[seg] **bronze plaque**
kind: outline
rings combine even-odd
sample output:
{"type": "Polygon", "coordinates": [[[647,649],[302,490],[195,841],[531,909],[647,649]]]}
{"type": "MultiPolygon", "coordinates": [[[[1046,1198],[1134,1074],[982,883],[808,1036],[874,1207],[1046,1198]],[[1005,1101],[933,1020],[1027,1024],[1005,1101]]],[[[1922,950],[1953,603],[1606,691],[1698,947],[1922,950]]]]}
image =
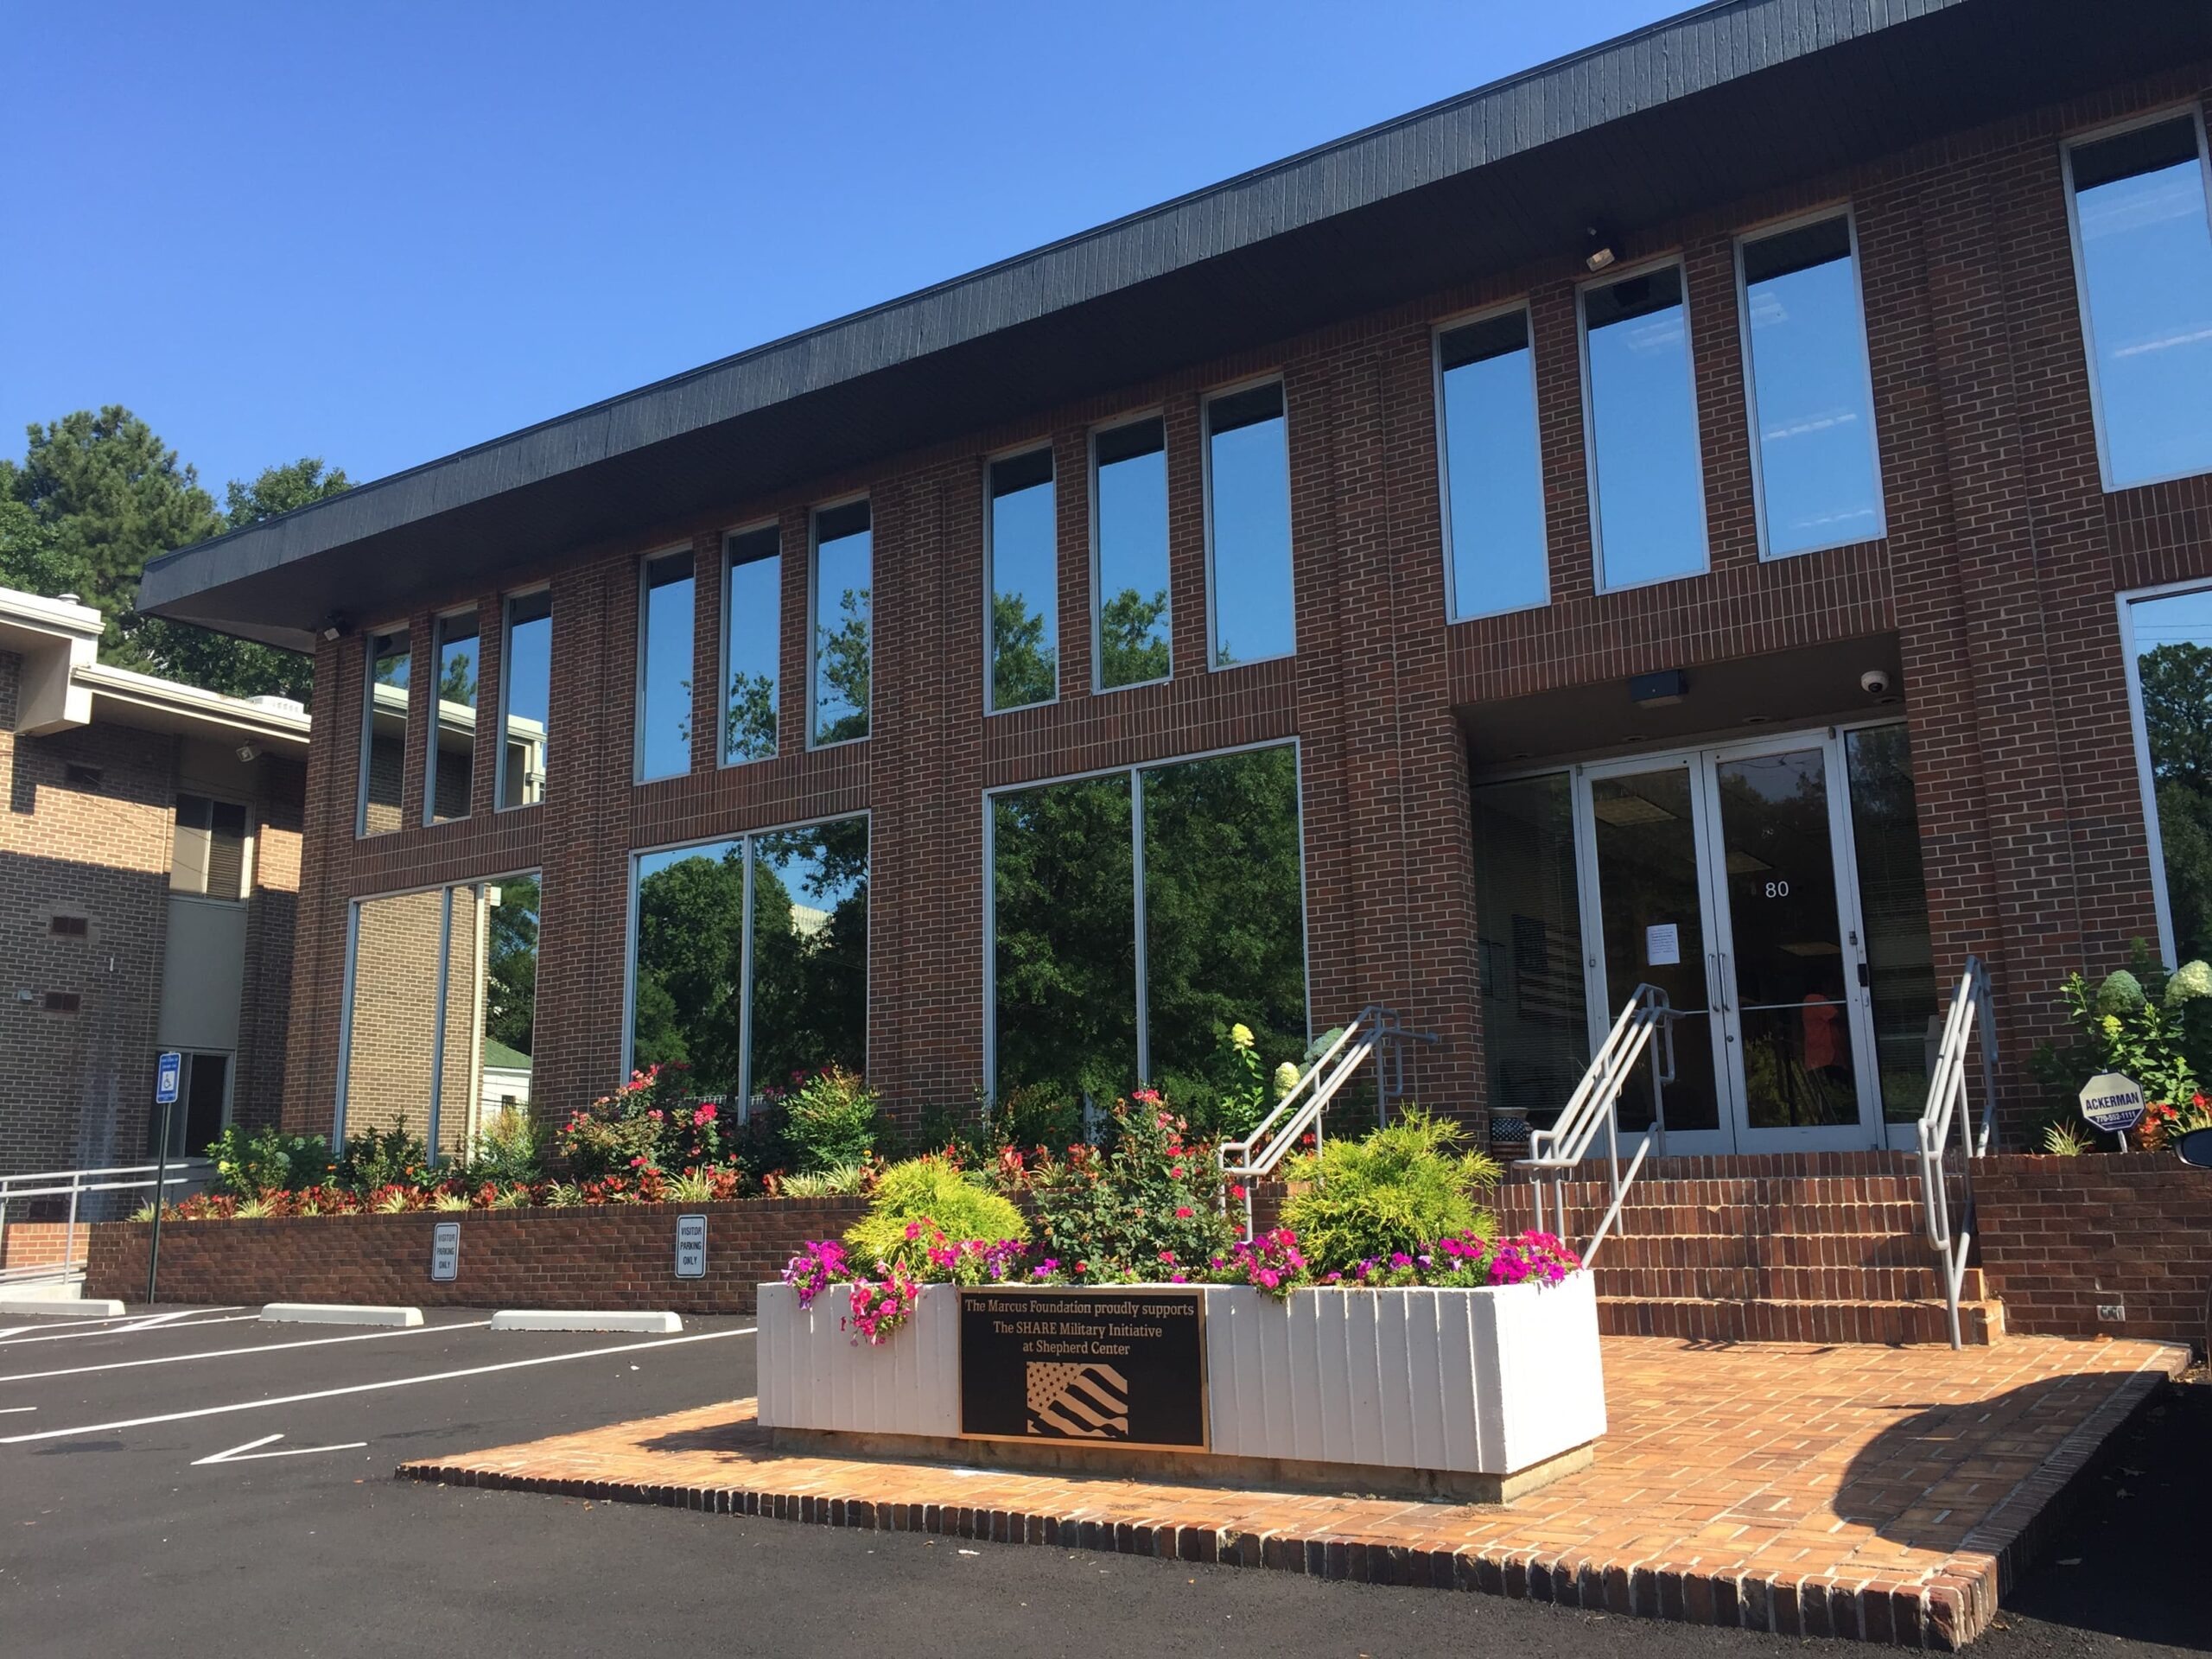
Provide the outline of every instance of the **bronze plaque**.
{"type": "Polygon", "coordinates": [[[1185,1287],[1033,1288],[1007,1287],[963,1289],[960,1299],[962,1433],[977,1439],[1041,1440],[1166,1449],[1204,1450],[1208,1443],[1203,1296],[1199,1289],[1185,1287]]]}

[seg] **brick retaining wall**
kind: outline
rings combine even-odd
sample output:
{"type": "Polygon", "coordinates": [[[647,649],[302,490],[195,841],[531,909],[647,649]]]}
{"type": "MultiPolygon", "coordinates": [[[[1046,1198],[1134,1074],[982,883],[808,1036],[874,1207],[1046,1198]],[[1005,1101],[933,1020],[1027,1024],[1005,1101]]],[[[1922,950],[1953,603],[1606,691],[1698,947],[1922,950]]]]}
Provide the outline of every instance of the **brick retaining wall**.
{"type": "MultiPolygon", "coordinates": [[[[551,1308],[664,1308],[690,1313],[751,1313],[756,1282],[775,1277],[804,1240],[840,1235],[866,1211],[862,1198],[779,1199],[554,1210],[480,1211],[263,1220],[164,1223],[159,1294],[163,1302],[255,1304],[276,1300],[551,1308]],[[677,1217],[688,1212],[708,1216],[707,1276],[678,1281],[673,1274],[677,1217]],[[461,1225],[458,1278],[448,1283],[429,1278],[433,1228],[448,1220],[461,1225]]],[[[144,1294],[149,1224],[117,1223],[93,1226],[86,1294],[137,1300],[144,1294]]]]}
{"type": "Polygon", "coordinates": [[[63,1221],[10,1221],[0,1233],[0,1267],[20,1268],[57,1265],[67,1258],[79,1262],[86,1259],[90,1226],[81,1222],[73,1230],[63,1221]]]}
{"type": "Polygon", "coordinates": [[[1992,1294],[2003,1299],[2009,1328],[2023,1333],[2078,1337],[2106,1335],[2206,1342],[2208,1294],[2212,1294],[2212,1173],[2183,1166],[2168,1154],[2113,1154],[2069,1158],[1996,1154],[1977,1163],[1974,1176],[1981,1237],[1981,1259],[1992,1294]],[[2101,1317],[2099,1305],[2124,1306],[2120,1320],[2101,1317]]]}

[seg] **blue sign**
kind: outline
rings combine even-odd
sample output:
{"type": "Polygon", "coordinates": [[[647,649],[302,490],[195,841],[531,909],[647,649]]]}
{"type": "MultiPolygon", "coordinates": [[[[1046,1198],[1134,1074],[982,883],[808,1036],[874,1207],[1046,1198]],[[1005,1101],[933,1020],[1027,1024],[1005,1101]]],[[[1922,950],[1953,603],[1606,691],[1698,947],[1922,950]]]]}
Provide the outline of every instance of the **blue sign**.
{"type": "Polygon", "coordinates": [[[179,1098],[181,1066],[181,1052],[162,1052],[158,1057],[155,1103],[162,1105],[174,1104],[179,1098]]]}

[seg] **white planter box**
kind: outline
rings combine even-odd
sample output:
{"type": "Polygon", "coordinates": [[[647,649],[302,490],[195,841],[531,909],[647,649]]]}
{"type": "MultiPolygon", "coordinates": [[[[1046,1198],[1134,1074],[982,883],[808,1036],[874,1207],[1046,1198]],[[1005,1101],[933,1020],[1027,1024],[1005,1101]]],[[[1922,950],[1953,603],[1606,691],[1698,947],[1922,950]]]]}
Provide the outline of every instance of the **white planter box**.
{"type": "MultiPolygon", "coordinates": [[[[1280,1461],[1510,1476],[1599,1439],[1606,1425],[1593,1281],[1586,1271],[1555,1287],[1300,1291],[1282,1303],[1248,1287],[1205,1287],[1210,1454],[1280,1461]]],[[[925,1287],[914,1317],[881,1347],[857,1344],[842,1324],[850,1293],[836,1287],[803,1310],[788,1286],[759,1287],[759,1417],[764,1427],[938,1438],[958,1437],[960,1383],[957,1292],[950,1286],[925,1287]]]]}

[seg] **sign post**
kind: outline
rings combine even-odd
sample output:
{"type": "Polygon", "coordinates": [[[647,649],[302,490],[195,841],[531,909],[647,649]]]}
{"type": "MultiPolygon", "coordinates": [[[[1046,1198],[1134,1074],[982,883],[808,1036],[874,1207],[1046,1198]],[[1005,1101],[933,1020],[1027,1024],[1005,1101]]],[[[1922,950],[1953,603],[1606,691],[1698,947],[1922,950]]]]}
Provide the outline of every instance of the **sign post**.
{"type": "Polygon", "coordinates": [[[177,1051],[164,1051],[158,1055],[155,1104],[160,1109],[157,1150],[157,1173],[149,1248],[147,1301],[149,1306],[156,1302],[162,1226],[162,1214],[166,1195],[166,1180],[173,1111],[179,1096],[182,1055],[177,1051]]]}
{"type": "Polygon", "coordinates": [[[2083,1118],[2095,1129],[2114,1134],[2122,1152],[2127,1151],[2126,1134],[2141,1122],[2146,1110],[2143,1090],[2133,1081],[2120,1074],[2108,1073],[2094,1076],[2082,1087],[2077,1098],[2083,1118]]]}

